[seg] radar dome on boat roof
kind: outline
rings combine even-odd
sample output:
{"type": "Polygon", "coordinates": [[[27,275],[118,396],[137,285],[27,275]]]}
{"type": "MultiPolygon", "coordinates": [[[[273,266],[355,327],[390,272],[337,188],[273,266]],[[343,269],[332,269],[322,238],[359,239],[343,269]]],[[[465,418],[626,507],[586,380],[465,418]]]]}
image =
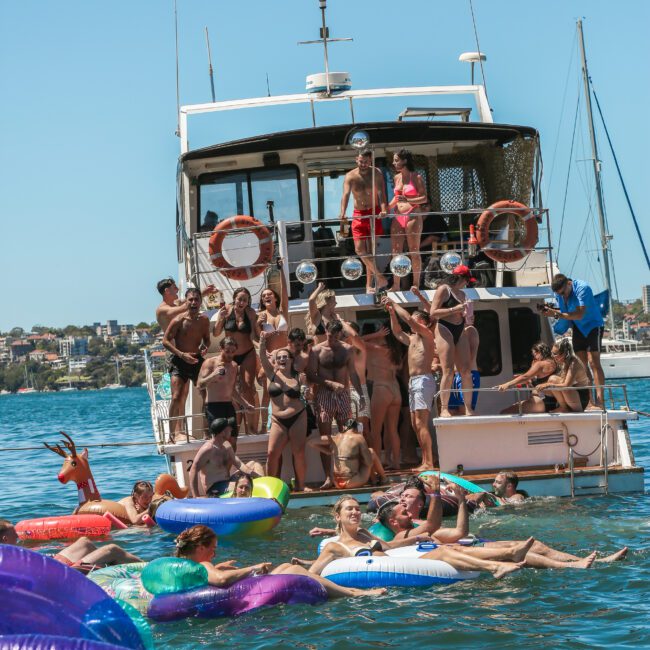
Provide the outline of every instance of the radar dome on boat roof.
{"type": "Polygon", "coordinates": [[[485,61],[488,59],[484,53],[476,52],[464,52],[459,57],[459,61],[463,62],[476,63],[480,61],[485,61]]]}

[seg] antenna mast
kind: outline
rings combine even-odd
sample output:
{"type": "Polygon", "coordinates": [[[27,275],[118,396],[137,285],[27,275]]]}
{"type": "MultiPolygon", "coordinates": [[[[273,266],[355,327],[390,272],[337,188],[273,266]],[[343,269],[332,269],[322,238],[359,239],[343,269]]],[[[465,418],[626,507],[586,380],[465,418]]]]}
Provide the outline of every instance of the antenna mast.
{"type": "Polygon", "coordinates": [[[215,93],[212,62],[211,59],[211,52],[209,38],[208,29],[206,25],[205,32],[207,48],[209,67],[209,75],[210,81],[212,102],[214,103],[216,102],[215,93]]]}
{"type": "Polygon", "coordinates": [[[175,133],[177,137],[180,137],[180,100],[179,77],[179,58],[178,35],[178,23],[177,4],[177,0],[174,0],[174,12],[175,34],[175,53],[176,75],[176,92],[177,114],[177,125],[175,133]]]}
{"type": "Polygon", "coordinates": [[[579,41],[587,115],[592,153],[592,158],[596,187],[597,202],[601,240],[601,247],[606,288],[608,292],[609,310],[611,325],[611,336],[615,338],[613,300],[610,270],[610,255],[609,242],[613,237],[607,233],[605,218],[601,176],[601,162],[599,158],[595,134],[591,101],[591,93],[589,85],[589,75],[587,65],[582,27],[582,20],[577,20],[577,26],[579,41]]]}
{"type": "Polygon", "coordinates": [[[327,90],[326,94],[331,96],[328,54],[328,43],[335,42],[352,41],[352,38],[329,38],[329,29],[326,23],[326,16],[327,0],[319,0],[319,6],[322,16],[322,26],[320,29],[320,39],[316,40],[298,42],[299,45],[308,44],[323,44],[324,52],[324,60],[327,90]]]}

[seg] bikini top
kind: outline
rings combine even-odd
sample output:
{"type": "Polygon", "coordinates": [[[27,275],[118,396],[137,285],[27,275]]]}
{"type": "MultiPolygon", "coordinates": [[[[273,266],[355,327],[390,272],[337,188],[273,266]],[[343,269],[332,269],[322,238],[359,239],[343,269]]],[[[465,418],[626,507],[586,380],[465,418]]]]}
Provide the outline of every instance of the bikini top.
{"type": "Polygon", "coordinates": [[[279,332],[284,331],[288,331],[288,324],[283,314],[280,314],[277,327],[274,327],[272,323],[267,322],[262,324],[262,331],[267,332],[272,332],[277,331],[279,332]]]}
{"type": "Polygon", "coordinates": [[[450,288],[449,291],[449,296],[445,302],[443,303],[443,307],[449,309],[450,309],[462,303],[454,296],[450,288]]]}
{"type": "Polygon", "coordinates": [[[251,333],[252,329],[250,320],[246,310],[244,313],[244,317],[242,322],[238,324],[234,309],[233,307],[230,314],[227,318],[224,324],[224,330],[227,332],[251,333]]]}
{"type": "Polygon", "coordinates": [[[284,388],[279,384],[275,382],[276,373],[274,373],[268,388],[268,392],[271,397],[278,397],[283,394],[290,398],[297,399],[301,397],[300,385],[299,382],[295,388],[288,387],[284,388]]]}
{"type": "Polygon", "coordinates": [[[404,194],[402,195],[408,198],[418,197],[420,193],[413,181],[415,174],[412,173],[409,179],[409,183],[403,184],[401,190],[396,187],[394,191],[395,195],[404,194]]]}
{"type": "Polygon", "coordinates": [[[330,543],[337,543],[342,546],[354,557],[365,556],[369,556],[376,552],[380,552],[384,549],[378,540],[372,540],[366,545],[352,547],[340,541],[340,536],[335,536],[325,541],[323,548],[330,543]]]}

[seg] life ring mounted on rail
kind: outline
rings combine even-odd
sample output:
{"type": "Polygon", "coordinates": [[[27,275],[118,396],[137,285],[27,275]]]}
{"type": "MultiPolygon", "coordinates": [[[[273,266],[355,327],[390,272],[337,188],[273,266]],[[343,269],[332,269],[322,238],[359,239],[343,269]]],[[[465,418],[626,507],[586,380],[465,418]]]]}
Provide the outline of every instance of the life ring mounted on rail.
{"type": "Polygon", "coordinates": [[[486,255],[497,262],[506,263],[514,262],[522,259],[533,250],[538,241],[538,227],[536,217],[530,208],[516,201],[504,200],[493,203],[480,216],[476,226],[476,234],[479,245],[486,255]],[[491,247],[489,228],[496,216],[510,214],[524,221],[526,231],[523,240],[512,247],[504,250],[491,247]]]}
{"type": "Polygon", "coordinates": [[[251,216],[243,215],[237,215],[224,220],[215,227],[209,241],[209,254],[213,265],[225,276],[230,279],[239,281],[251,279],[261,274],[272,260],[274,248],[272,236],[268,228],[251,216]],[[252,265],[237,267],[230,264],[225,258],[222,252],[223,243],[229,231],[234,229],[248,230],[257,237],[259,246],[259,255],[252,265]]]}

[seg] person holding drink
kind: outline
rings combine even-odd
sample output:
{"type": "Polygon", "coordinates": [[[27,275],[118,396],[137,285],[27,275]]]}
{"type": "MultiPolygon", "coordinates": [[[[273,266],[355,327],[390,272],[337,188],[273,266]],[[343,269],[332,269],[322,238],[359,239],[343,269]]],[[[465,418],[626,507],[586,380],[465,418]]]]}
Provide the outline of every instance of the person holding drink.
{"type": "Polygon", "coordinates": [[[451,417],[449,403],[455,366],[461,377],[462,393],[465,406],[465,415],[472,416],[474,412],[472,405],[472,362],[469,336],[465,335],[468,317],[473,321],[473,306],[464,293],[466,287],[476,282],[467,266],[459,264],[450,275],[441,281],[432,299],[430,317],[437,321],[435,332],[436,348],[440,359],[442,374],[440,385],[441,395],[441,417],[451,417]]]}

